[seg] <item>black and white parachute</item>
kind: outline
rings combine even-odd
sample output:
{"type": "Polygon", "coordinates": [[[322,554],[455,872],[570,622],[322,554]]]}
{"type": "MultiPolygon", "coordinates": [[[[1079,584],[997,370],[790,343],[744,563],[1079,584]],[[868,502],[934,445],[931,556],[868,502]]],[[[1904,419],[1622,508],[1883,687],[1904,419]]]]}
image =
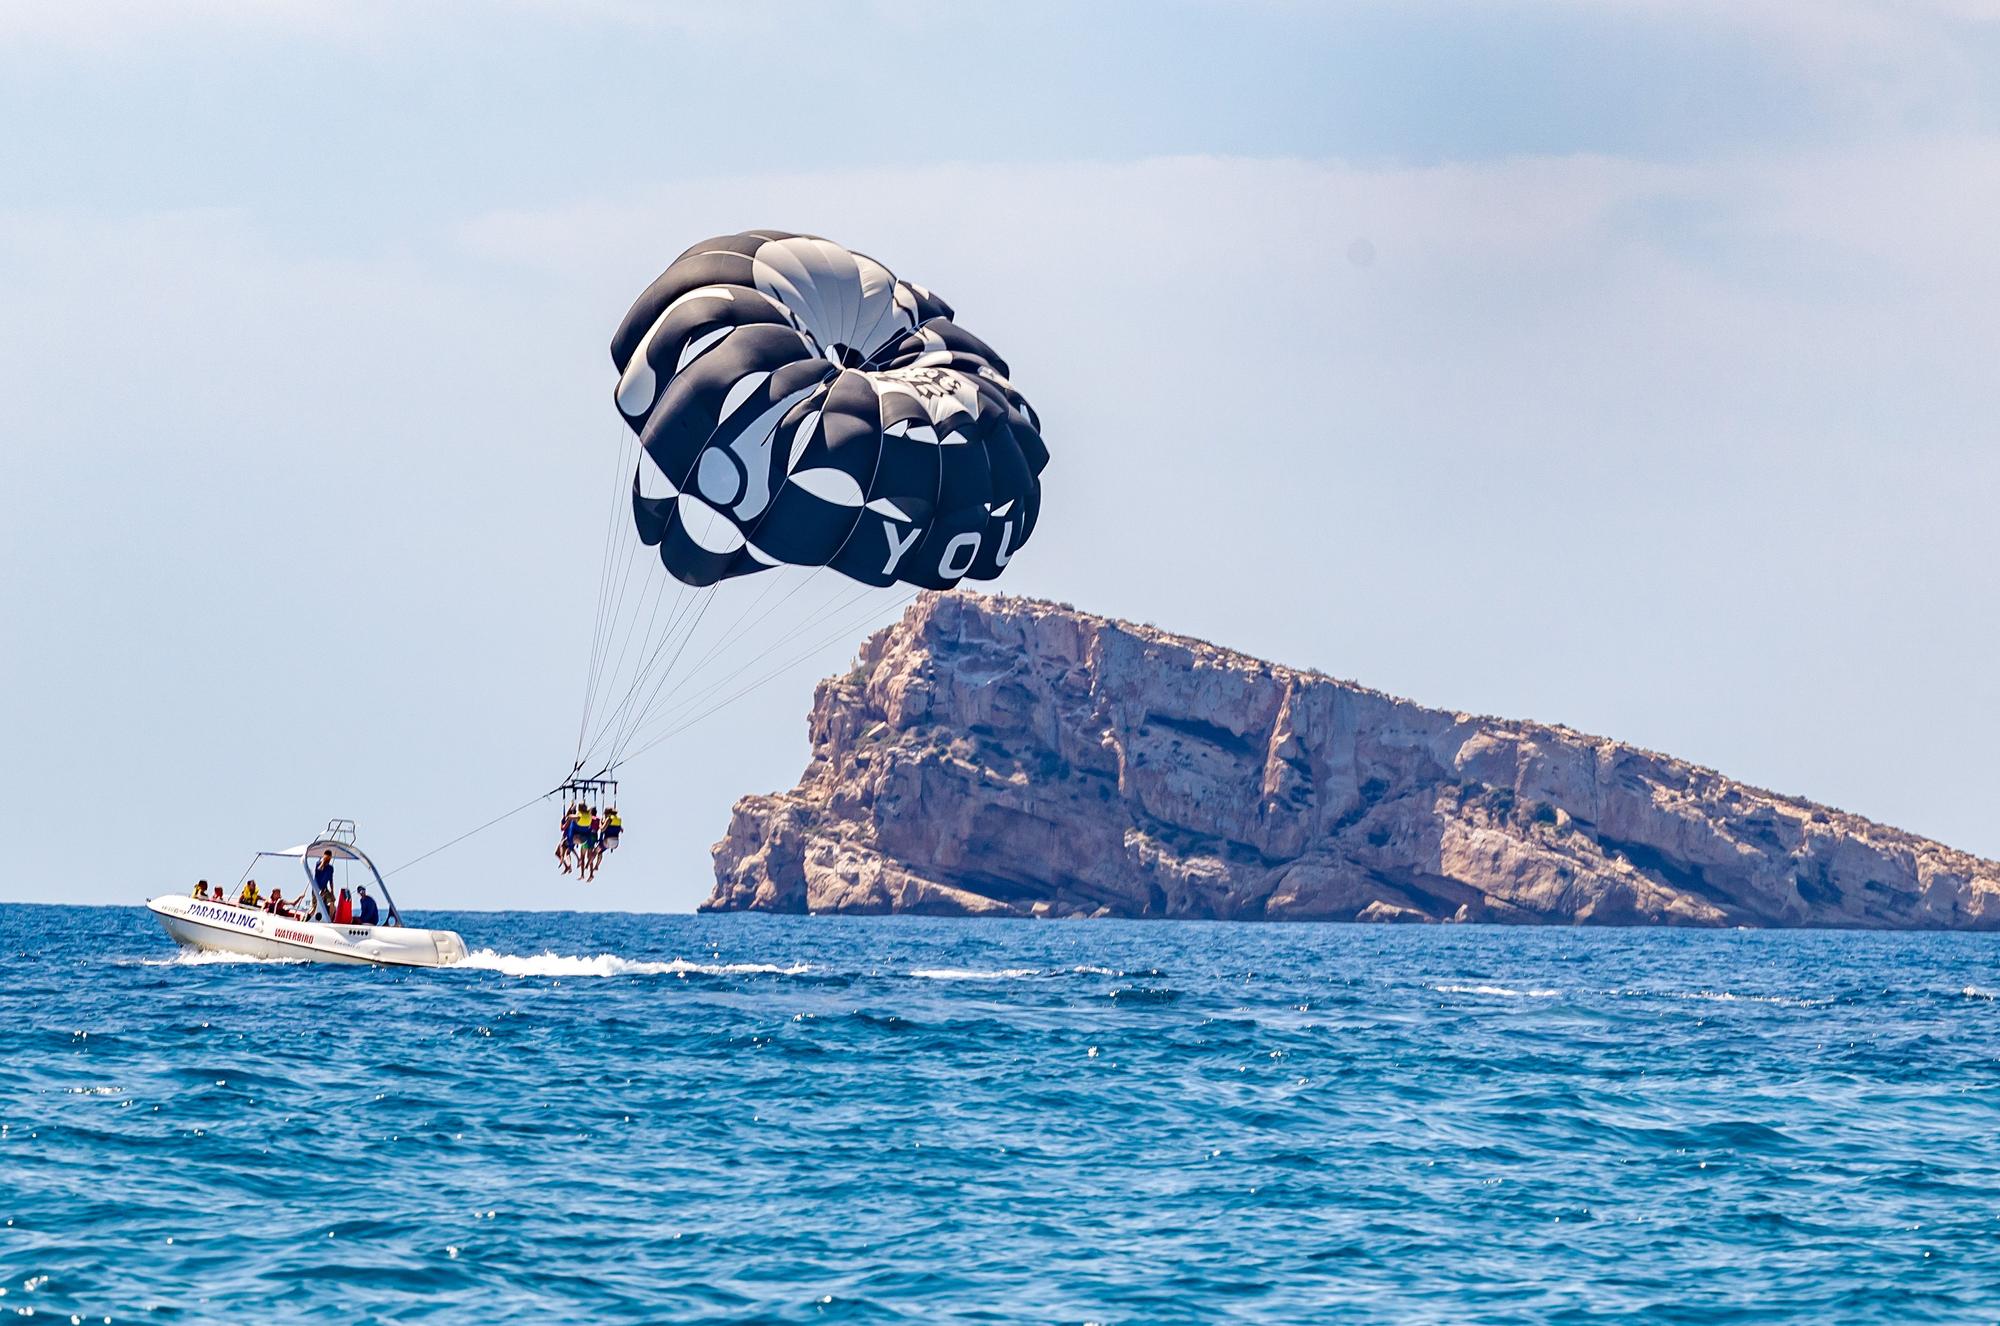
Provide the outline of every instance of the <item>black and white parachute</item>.
{"type": "Polygon", "coordinates": [[[994,579],[1034,531],[1047,455],[1034,410],[1010,383],[1004,359],[954,322],[951,307],[924,287],[898,279],[881,263],[819,237],[756,229],[703,241],[679,256],[630,308],[612,341],[618,409],[642,445],[631,496],[638,532],[676,579],[697,587],[783,565],[826,566],[864,584],[948,588],[964,578],[994,579]]]}

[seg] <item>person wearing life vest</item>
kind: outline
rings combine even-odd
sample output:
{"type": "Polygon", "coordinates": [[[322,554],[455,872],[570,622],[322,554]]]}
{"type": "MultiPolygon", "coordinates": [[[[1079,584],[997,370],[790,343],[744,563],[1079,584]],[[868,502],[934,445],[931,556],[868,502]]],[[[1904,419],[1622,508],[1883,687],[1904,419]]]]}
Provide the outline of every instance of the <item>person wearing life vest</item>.
{"type": "Polygon", "coordinates": [[[560,824],[560,838],[555,854],[563,874],[569,874],[572,870],[572,857],[575,833],[575,805],[571,804],[564,809],[560,824]]]}
{"type": "Polygon", "coordinates": [[[192,895],[194,899],[205,901],[209,899],[209,886],[207,880],[200,880],[194,888],[192,895]]]}
{"type": "Polygon", "coordinates": [[[608,852],[616,849],[622,835],[622,819],[614,803],[606,809],[603,834],[604,840],[604,850],[608,852]]]}
{"type": "Polygon", "coordinates": [[[255,909],[260,907],[262,901],[256,881],[252,879],[246,883],[237,901],[238,905],[255,909]]]}
{"type": "Polygon", "coordinates": [[[596,865],[596,852],[598,821],[596,814],[588,803],[580,803],[575,814],[575,839],[578,856],[580,878],[587,881],[594,877],[596,865]]]}

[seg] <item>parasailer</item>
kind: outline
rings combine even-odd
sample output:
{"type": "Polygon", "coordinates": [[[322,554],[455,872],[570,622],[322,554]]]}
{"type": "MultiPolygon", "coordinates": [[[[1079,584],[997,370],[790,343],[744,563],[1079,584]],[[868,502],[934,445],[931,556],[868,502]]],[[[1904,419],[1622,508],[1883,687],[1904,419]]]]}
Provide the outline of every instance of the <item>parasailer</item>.
{"type": "Polygon", "coordinates": [[[637,453],[627,464],[631,526],[681,590],[662,618],[662,587],[655,587],[649,611],[643,587],[618,644],[632,563],[609,528],[588,683],[573,772],[557,790],[569,806],[556,855],[562,869],[589,879],[623,834],[610,775],[625,761],[760,683],[725,694],[752,660],[685,694],[688,678],[729,664],[729,651],[823,571],[855,593],[817,606],[808,597],[789,610],[809,609],[764,652],[797,644],[797,636],[887,587],[939,590],[999,576],[1035,530],[1047,457],[1038,416],[1010,380],[1009,366],[991,347],[956,324],[954,309],[928,288],[899,278],[875,259],[813,235],[753,229],[706,240],[684,251],[634,302],[612,338],[616,407],[637,453]],[[785,568],[803,568],[802,579],[766,608],[767,589],[683,672],[680,667],[716,586],[785,568]],[[599,692],[619,697],[598,713],[599,692]]]}
{"type": "Polygon", "coordinates": [[[572,873],[575,832],[575,807],[573,802],[565,805],[559,824],[560,836],[555,854],[562,874],[572,873]]]}

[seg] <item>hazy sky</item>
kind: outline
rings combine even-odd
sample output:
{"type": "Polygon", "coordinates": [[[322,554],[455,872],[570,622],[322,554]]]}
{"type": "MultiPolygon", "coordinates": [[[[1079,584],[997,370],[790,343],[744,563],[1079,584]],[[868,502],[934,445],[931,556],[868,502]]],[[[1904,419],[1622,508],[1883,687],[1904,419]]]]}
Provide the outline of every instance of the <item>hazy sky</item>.
{"type": "MultiPolygon", "coordinates": [[[[1043,418],[1053,454],[1041,527],[1002,585],[1162,625],[1448,707],[1571,723],[2000,856],[2000,436],[2000,5],[1958,2],[1019,4],[332,3],[8,0],[0,30],[0,899],[122,902],[239,872],[253,848],[301,841],[332,815],[353,816],[385,869],[529,798],[567,770],[579,718],[616,422],[606,341],[632,297],[688,242],[751,225],[826,233],[939,290],[1004,356],[1043,418]]],[[[561,881],[547,860],[555,809],[539,807],[396,878],[404,905],[691,908],[735,795],[790,786],[803,766],[810,684],[852,654],[842,641],[634,763],[624,793],[632,845],[592,887],[561,881]]]]}

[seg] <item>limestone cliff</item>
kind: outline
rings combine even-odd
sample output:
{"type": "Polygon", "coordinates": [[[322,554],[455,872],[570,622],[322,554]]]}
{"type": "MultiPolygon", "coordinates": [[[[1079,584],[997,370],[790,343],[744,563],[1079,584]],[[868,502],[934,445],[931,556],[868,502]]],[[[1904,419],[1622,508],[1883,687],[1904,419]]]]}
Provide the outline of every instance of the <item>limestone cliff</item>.
{"type": "Polygon", "coordinates": [[[2000,926],[2000,865],[1840,811],[1744,785],[1702,767],[1561,727],[1434,710],[1326,676],[1262,662],[1195,640],[1042,602],[965,594],[924,595],[897,624],[867,640],[850,675],[820,683],[810,718],[813,759],[795,791],[740,799],[714,856],[717,885],[704,910],[1548,923],[1985,928],[2000,926]]]}

